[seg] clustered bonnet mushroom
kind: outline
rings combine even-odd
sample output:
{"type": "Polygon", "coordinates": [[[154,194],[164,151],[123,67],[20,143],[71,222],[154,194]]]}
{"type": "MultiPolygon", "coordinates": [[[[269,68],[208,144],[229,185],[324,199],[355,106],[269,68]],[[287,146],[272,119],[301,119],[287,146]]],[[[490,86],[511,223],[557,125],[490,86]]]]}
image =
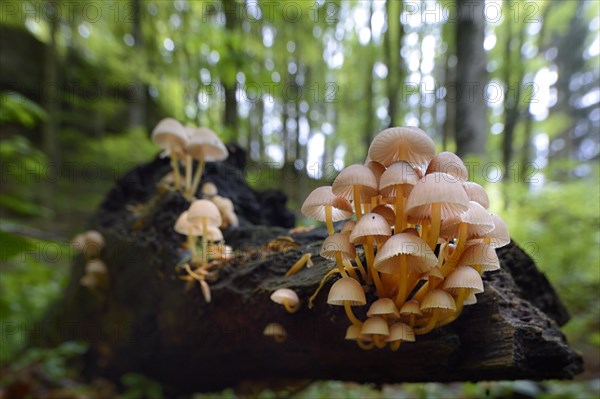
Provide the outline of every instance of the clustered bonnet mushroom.
{"type": "Polygon", "coordinates": [[[184,195],[189,199],[193,199],[198,189],[204,167],[205,162],[211,162],[222,161],[228,157],[228,152],[224,144],[212,130],[204,127],[197,128],[193,127],[185,127],[174,118],[165,118],[159,122],[152,132],[152,141],[164,150],[162,156],[170,156],[173,173],[173,182],[176,190],[184,189],[184,195]],[[185,174],[183,180],[180,173],[180,164],[184,161],[185,174]],[[192,162],[195,158],[198,163],[196,171],[192,173],[192,162]]]}
{"type": "Polygon", "coordinates": [[[105,241],[103,235],[99,232],[95,230],[89,230],[85,232],[78,234],[72,239],[71,244],[74,250],[81,252],[84,256],[86,260],[84,274],[80,280],[81,285],[91,290],[106,288],[109,282],[108,277],[108,270],[104,262],[99,258],[101,250],[105,245],[105,241]]]}
{"type": "Polygon", "coordinates": [[[380,132],[371,143],[365,165],[351,165],[342,170],[331,186],[319,187],[308,195],[300,211],[306,216],[326,223],[329,236],[323,243],[321,255],[335,263],[309,302],[309,306],[327,278],[336,272],[342,276],[330,288],[327,304],[343,306],[347,317],[351,323],[345,338],[355,341],[363,349],[388,346],[396,351],[402,342],[415,342],[415,337],[452,322],[460,315],[464,306],[476,303],[476,294],[483,292],[482,273],[500,268],[495,249],[509,243],[510,239],[506,225],[498,216],[488,213],[489,199],[483,187],[468,180],[467,168],[459,157],[449,151],[436,154],[434,143],[424,131],[415,127],[393,127],[380,132]],[[369,306],[366,321],[355,315],[351,307],[369,306]],[[368,266],[364,268],[356,249],[361,247],[368,266]],[[333,222],[347,220],[338,233],[334,230],[333,222]],[[365,296],[365,291],[372,291],[373,295],[365,296]],[[368,304],[366,297],[376,299],[368,304]]]}

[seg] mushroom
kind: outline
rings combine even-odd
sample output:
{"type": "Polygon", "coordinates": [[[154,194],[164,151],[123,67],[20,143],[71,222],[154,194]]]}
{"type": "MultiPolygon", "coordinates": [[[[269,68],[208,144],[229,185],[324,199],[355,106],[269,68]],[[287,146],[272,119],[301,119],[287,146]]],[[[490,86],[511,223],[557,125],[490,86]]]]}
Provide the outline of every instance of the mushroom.
{"type": "Polygon", "coordinates": [[[371,338],[360,333],[361,328],[358,325],[352,324],[346,330],[345,340],[351,340],[356,341],[359,347],[364,350],[371,350],[374,346],[374,342],[372,342],[371,338]]]}
{"type": "Polygon", "coordinates": [[[378,245],[391,235],[391,230],[386,220],[381,215],[373,213],[367,213],[357,223],[349,237],[351,242],[355,244],[363,244],[367,263],[367,269],[375,284],[377,295],[383,297],[383,289],[381,281],[377,272],[373,265],[374,259],[374,240],[377,240],[378,245]]]}
{"type": "Polygon", "coordinates": [[[204,167],[204,162],[211,162],[222,161],[228,157],[228,153],[227,149],[223,143],[213,131],[207,128],[202,127],[198,128],[193,128],[187,127],[189,138],[186,148],[187,153],[186,160],[186,182],[188,185],[185,192],[191,197],[195,194],[199,185],[204,167]],[[192,165],[191,166],[192,158],[198,160],[198,165],[192,181],[191,173],[192,165]]]}
{"type": "Polygon", "coordinates": [[[420,307],[419,302],[413,299],[405,302],[400,309],[399,312],[401,316],[409,317],[409,323],[410,327],[414,327],[415,323],[416,316],[421,316],[422,314],[420,307]]]}
{"type": "Polygon", "coordinates": [[[392,351],[397,351],[399,348],[402,342],[406,341],[409,342],[415,342],[415,335],[412,327],[406,324],[398,322],[392,325],[389,329],[389,335],[387,338],[387,342],[390,343],[390,347],[392,351]]]}
{"type": "Polygon", "coordinates": [[[434,249],[437,243],[440,228],[441,220],[452,216],[456,216],[468,211],[469,201],[460,181],[456,177],[440,172],[435,172],[423,177],[414,187],[407,199],[405,210],[407,217],[411,218],[416,222],[428,222],[430,229],[426,240],[431,249],[434,249]]]}
{"type": "Polygon", "coordinates": [[[367,312],[367,317],[379,316],[385,319],[396,319],[400,317],[398,310],[393,300],[389,298],[380,298],[372,303],[367,312]]]}
{"type": "Polygon", "coordinates": [[[480,185],[476,183],[468,181],[463,181],[463,187],[467,193],[469,200],[477,202],[481,205],[486,209],[490,208],[489,207],[489,199],[487,194],[484,188],[480,185]]]}
{"type": "Polygon", "coordinates": [[[371,337],[378,348],[383,348],[386,344],[386,340],[389,335],[389,328],[387,322],[383,318],[376,316],[370,317],[362,324],[362,326],[359,334],[371,337]]]}
{"type": "Polygon", "coordinates": [[[481,274],[487,271],[492,271],[500,269],[500,263],[496,252],[493,247],[482,242],[475,241],[473,242],[468,242],[466,247],[457,263],[457,267],[464,266],[471,266],[481,274]]]}
{"type": "MultiPolygon", "coordinates": [[[[201,199],[193,202],[189,208],[187,218],[189,222],[199,228],[202,233],[207,232],[209,226],[217,227],[221,225],[222,219],[219,211],[215,204],[209,200],[201,199]]],[[[202,235],[202,256],[206,259],[207,249],[207,239],[203,233],[202,235]]],[[[193,243],[195,246],[195,241],[193,243]]]]}
{"type": "Polygon", "coordinates": [[[484,290],[483,282],[479,273],[474,269],[468,266],[459,266],[444,280],[443,289],[449,292],[455,296],[456,309],[454,313],[440,323],[440,325],[445,325],[455,320],[461,313],[465,299],[471,294],[475,294],[482,293],[484,290]]]}
{"type": "Polygon", "coordinates": [[[414,127],[393,127],[384,130],[377,135],[372,142],[368,151],[368,155],[371,160],[376,161],[387,167],[393,163],[399,161],[405,161],[415,168],[420,169],[424,168],[435,155],[435,146],[432,140],[425,132],[418,128],[414,127]]]}
{"type": "Polygon", "coordinates": [[[362,202],[370,203],[372,197],[376,197],[378,193],[378,185],[377,178],[369,168],[363,165],[356,164],[349,166],[340,172],[332,184],[332,192],[336,195],[353,201],[354,209],[359,221],[362,216],[362,202]]]}
{"type": "Polygon", "coordinates": [[[350,306],[362,306],[366,304],[366,300],[364,291],[361,285],[354,279],[350,277],[343,277],[334,283],[330,289],[328,296],[327,303],[331,305],[339,306],[343,306],[346,314],[348,318],[354,325],[361,326],[362,322],[355,317],[350,306]]]}
{"type": "Polygon", "coordinates": [[[293,290],[286,288],[280,288],[275,291],[271,294],[270,299],[275,303],[283,305],[287,312],[293,313],[300,309],[300,301],[298,296],[293,290]]]}
{"type": "Polygon", "coordinates": [[[98,257],[102,248],[105,246],[105,242],[104,238],[101,233],[95,230],[88,230],[87,232],[81,233],[77,235],[72,239],[71,244],[76,251],[81,251],[86,259],[93,259],[98,257]]]}
{"type": "Polygon", "coordinates": [[[421,303],[420,310],[423,312],[431,313],[430,319],[426,325],[420,328],[415,328],[414,330],[415,334],[425,334],[434,329],[441,315],[456,311],[456,305],[453,297],[446,291],[440,289],[436,289],[428,292],[424,297],[421,303]]]}
{"type": "Polygon", "coordinates": [[[420,180],[420,176],[410,164],[404,161],[399,161],[390,165],[388,169],[382,174],[379,184],[379,190],[384,197],[389,197],[394,198],[395,218],[395,233],[397,234],[403,231],[406,227],[406,219],[404,211],[406,200],[412,189],[420,180]]]}
{"type": "Polygon", "coordinates": [[[385,204],[381,204],[371,209],[371,213],[375,213],[380,215],[384,217],[390,227],[393,227],[395,224],[395,219],[396,219],[394,210],[392,206],[385,204]]]}
{"type": "Polygon", "coordinates": [[[207,182],[203,184],[201,188],[201,192],[204,198],[209,199],[210,199],[218,194],[218,190],[215,184],[211,182],[207,182]]]}
{"type": "Polygon", "coordinates": [[[491,214],[494,225],[494,229],[480,238],[483,238],[485,243],[488,244],[494,248],[502,247],[509,244],[511,240],[506,225],[502,219],[497,215],[491,214]]]}
{"type": "Polygon", "coordinates": [[[348,200],[342,197],[336,196],[333,192],[331,186],[323,186],[317,188],[311,192],[305,200],[301,208],[301,213],[306,216],[316,220],[326,223],[328,232],[331,236],[334,232],[333,222],[347,219],[351,217],[353,212],[352,207],[348,200]]]}
{"type": "Polygon", "coordinates": [[[281,324],[277,323],[269,323],[263,331],[263,335],[273,338],[277,343],[281,343],[285,341],[287,337],[287,332],[281,324]]]}
{"type": "Polygon", "coordinates": [[[393,236],[380,248],[374,260],[374,268],[383,273],[390,273],[395,275],[399,284],[398,292],[395,302],[400,307],[404,304],[407,294],[409,272],[419,274],[427,272],[437,265],[437,258],[433,252],[421,238],[409,232],[404,232],[393,236]]]}
{"type": "Polygon", "coordinates": [[[152,132],[152,141],[159,146],[164,149],[164,154],[170,156],[171,164],[173,171],[175,188],[178,189],[181,187],[181,177],[179,169],[179,159],[184,159],[185,150],[188,140],[188,135],[183,126],[176,120],[172,118],[165,118],[159,122],[152,132]]]}
{"type": "MultiPolygon", "coordinates": [[[[347,275],[343,262],[351,260],[356,257],[356,250],[353,244],[349,241],[349,237],[347,234],[335,233],[326,238],[321,246],[320,255],[325,258],[331,260],[335,260],[340,273],[345,278],[347,275]]],[[[353,277],[357,278],[357,277],[352,268],[353,277]]],[[[364,273],[363,269],[360,273],[364,273]]]]}
{"type": "Polygon", "coordinates": [[[432,158],[427,168],[426,175],[435,172],[442,172],[451,175],[464,182],[468,179],[468,171],[463,161],[455,154],[451,152],[440,152],[432,158]]]}

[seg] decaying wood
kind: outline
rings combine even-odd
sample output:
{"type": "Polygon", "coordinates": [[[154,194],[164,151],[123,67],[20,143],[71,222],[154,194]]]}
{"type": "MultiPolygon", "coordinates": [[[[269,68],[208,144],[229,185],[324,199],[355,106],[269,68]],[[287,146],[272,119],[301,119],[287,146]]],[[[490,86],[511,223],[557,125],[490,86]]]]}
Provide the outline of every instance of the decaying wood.
{"type": "MultiPolygon", "coordinates": [[[[568,316],[552,288],[527,255],[514,243],[499,251],[502,269],[485,275],[485,292],[478,296],[478,304],[466,307],[457,322],[418,338],[416,343],[404,343],[396,353],[388,349],[363,351],[352,342],[343,339],[348,322],[341,307],[332,307],[325,304],[327,289],[336,278],[332,277],[310,310],[305,304],[321,279],[334,264],[319,257],[318,250],[326,232],[321,228],[291,235],[299,247],[284,251],[266,251],[265,244],[278,237],[290,235],[287,228],[251,225],[239,200],[233,198],[241,221],[240,229],[225,231],[226,242],[238,251],[235,262],[221,269],[219,280],[211,285],[212,303],[206,304],[198,287],[187,292],[175,266],[187,254],[181,247],[186,238],[172,231],[176,218],[189,205],[180,195],[167,191],[157,192],[151,184],[158,178],[143,179],[130,174],[128,184],[148,184],[147,192],[118,184],[99,211],[93,226],[104,234],[107,243],[101,255],[109,270],[110,285],[106,291],[93,293],[77,284],[85,268],[81,257],[74,262],[70,285],[63,299],[45,318],[53,333],[44,335],[43,341],[51,343],[69,339],[85,339],[93,343],[87,359],[87,373],[117,378],[127,371],[141,372],[179,392],[214,390],[235,385],[244,380],[285,379],[329,379],[381,383],[387,382],[570,378],[582,370],[582,359],[567,344],[557,325],[566,322],[568,316]],[[298,313],[290,314],[269,299],[271,292],[280,287],[294,288],[304,302],[298,313]],[[305,252],[312,252],[315,265],[287,278],[283,274],[305,252]],[[263,329],[271,322],[281,323],[287,331],[287,338],[282,344],[263,336],[263,329]],[[127,211],[127,206],[142,201],[155,203],[142,224],[127,211]],[[537,301],[529,290],[536,288],[537,301]]],[[[225,190],[228,182],[210,174],[218,188],[225,190]]],[[[152,169],[152,176],[159,176],[156,164],[152,169]]],[[[365,309],[355,308],[358,315],[364,316],[365,309]]]]}

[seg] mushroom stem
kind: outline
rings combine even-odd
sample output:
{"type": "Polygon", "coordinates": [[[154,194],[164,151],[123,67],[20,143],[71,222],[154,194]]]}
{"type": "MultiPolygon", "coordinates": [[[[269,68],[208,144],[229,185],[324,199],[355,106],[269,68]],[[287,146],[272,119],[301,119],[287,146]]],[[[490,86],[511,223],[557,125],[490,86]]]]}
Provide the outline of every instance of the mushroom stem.
{"type": "Polygon", "coordinates": [[[325,275],[322,279],[318,287],[311,297],[309,299],[308,308],[311,309],[315,306],[314,305],[313,303],[317,296],[320,291],[324,285],[327,279],[332,275],[336,273],[339,273],[339,269],[335,268],[326,273],[325,275]]]}
{"type": "Polygon", "coordinates": [[[427,242],[429,246],[432,250],[436,250],[435,249],[439,235],[441,222],[441,203],[437,202],[431,203],[431,221],[430,230],[427,235],[427,242]]]}
{"type": "Polygon", "coordinates": [[[354,269],[352,265],[349,261],[343,261],[344,270],[348,273],[347,274],[358,281],[360,281],[360,279],[358,275],[354,269]]]}
{"type": "Polygon", "coordinates": [[[374,342],[376,347],[380,349],[384,348],[386,346],[386,342],[384,337],[379,335],[380,334],[374,334],[373,338],[373,342],[374,342]]]}
{"type": "Polygon", "coordinates": [[[432,315],[427,325],[421,328],[415,328],[414,331],[415,334],[420,335],[425,334],[429,332],[435,328],[439,315],[439,309],[434,309],[432,313],[432,315]]]}
{"type": "Polygon", "coordinates": [[[361,195],[360,186],[358,185],[353,185],[353,199],[356,215],[359,221],[362,216],[362,212],[361,195]]]}
{"type": "Polygon", "coordinates": [[[395,341],[391,343],[390,342],[390,347],[392,351],[396,351],[398,350],[400,346],[403,341],[401,340],[397,340],[399,341],[395,341]]]}
{"type": "Polygon", "coordinates": [[[394,234],[398,234],[402,232],[406,227],[406,219],[404,215],[404,209],[406,200],[403,194],[402,185],[396,185],[396,195],[394,204],[395,210],[395,223],[394,234]]]}
{"type": "Polygon", "coordinates": [[[483,269],[482,265],[478,264],[471,266],[481,275],[483,275],[483,269]]]}
{"type": "Polygon", "coordinates": [[[364,268],[359,256],[358,254],[355,259],[356,263],[363,280],[366,280],[368,277],[368,275],[364,268]]]}
{"type": "Polygon", "coordinates": [[[377,271],[375,270],[373,262],[374,258],[373,236],[367,236],[366,241],[364,245],[366,258],[367,262],[367,266],[370,274],[373,278],[376,289],[377,296],[381,298],[383,294],[383,289],[382,284],[377,271]]]}
{"type": "Polygon", "coordinates": [[[293,264],[285,275],[285,277],[288,277],[296,273],[305,265],[306,265],[311,257],[311,253],[305,253],[293,264]]]}
{"type": "Polygon", "coordinates": [[[332,206],[330,205],[325,205],[325,216],[326,220],[325,220],[327,228],[328,234],[331,235],[335,232],[333,225],[332,216],[332,206]]]}
{"type": "Polygon", "coordinates": [[[468,228],[468,224],[464,223],[460,223],[459,225],[457,243],[455,248],[451,255],[448,258],[446,262],[441,269],[442,273],[446,276],[454,269],[464,250],[466,244],[468,228]]]}
{"type": "Polygon", "coordinates": [[[190,250],[192,256],[192,260],[195,257],[196,253],[195,243],[195,239],[193,235],[192,234],[192,229],[191,225],[188,229],[187,242],[188,249],[190,250]]]}
{"type": "Polygon", "coordinates": [[[173,150],[171,150],[170,155],[171,166],[173,170],[173,174],[175,190],[181,188],[181,177],[179,169],[178,160],[173,150]]]}
{"type": "Polygon", "coordinates": [[[190,189],[192,180],[192,158],[190,154],[186,154],[185,157],[185,187],[186,193],[188,193],[190,189]]]}
{"type": "Polygon", "coordinates": [[[198,274],[197,274],[193,271],[191,269],[188,263],[184,263],[184,268],[188,274],[194,278],[199,281],[203,281],[205,277],[198,274]]]}
{"type": "Polygon", "coordinates": [[[406,299],[406,294],[408,283],[408,265],[407,261],[406,254],[400,254],[399,267],[400,268],[399,275],[399,284],[400,282],[398,293],[395,301],[397,306],[400,307],[403,305],[406,299]]]}
{"type": "Polygon", "coordinates": [[[197,168],[194,175],[193,182],[192,182],[189,194],[192,196],[195,194],[198,188],[202,175],[204,167],[205,161],[204,162],[204,157],[201,153],[197,168]]]}
{"type": "Polygon", "coordinates": [[[285,309],[288,313],[294,313],[299,310],[301,306],[299,301],[296,305],[290,305],[289,301],[286,297],[283,304],[285,309]]]}
{"type": "Polygon", "coordinates": [[[416,315],[413,313],[412,312],[409,316],[409,325],[412,329],[414,327],[416,315]]]}
{"type": "Polygon", "coordinates": [[[348,318],[352,323],[353,324],[360,328],[362,326],[362,322],[355,317],[352,311],[349,301],[343,301],[345,312],[348,318]]]}
{"type": "Polygon", "coordinates": [[[455,301],[456,303],[456,310],[448,317],[442,320],[438,323],[437,327],[441,327],[446,325],[452,322],[458,318],[462,312],[464,306],[464,302],[468,294],[468,290],[465,288],[459,288],[457,297],[455,301]]]}
{"type": "Polygon", "coordinates": [[[336,259],[336,263],[342,277],[347,277],[348,275],[348,274],[345,270],[343,263],[342,257],[340,252],[336,252],[336,256],[335,254],[336,259]]]}
{"type": "Polygon", "coordinates": [[[364,350],[369,350],[373,349],[374,345],[375,345],[374,342],[363,342],[361,338],[357,338],[356,340],[358,347],[364,350]]]}

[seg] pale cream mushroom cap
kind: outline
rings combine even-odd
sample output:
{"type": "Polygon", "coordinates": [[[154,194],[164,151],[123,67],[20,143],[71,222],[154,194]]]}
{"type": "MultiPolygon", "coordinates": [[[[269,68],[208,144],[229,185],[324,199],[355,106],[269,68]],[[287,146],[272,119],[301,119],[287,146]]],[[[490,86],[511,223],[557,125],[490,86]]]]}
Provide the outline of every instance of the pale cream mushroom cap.
{"type": "Polygon", "coordinates": [[[188,219],[188,211],[184,211],[178,218],[175,224],[174,229],[177,233],[185,235],[200,236],[202,233],[202,229],[201,225],[191,223],[188,219]]]}
{"type": "Polygon", "coordinates": [[[476,295],[474,292],[470,292],[467,296],[463,302],[463,304],[464,306],[473,305],[477,303],[477,300],[476,295]]]}
{"type": "Polygon", "coordinates": [[[85,266],[85,272],[89,274],[94,274],[103,275],[107,273],[108,271],[106,264],[102,261],[98,259],[95,259],[88,261],[85,266]]]}
{"type": "Polygon", "coordinates": [[[408,163],[404,161],[397,161],[390,165],[387,170],[383,173],[379,182],[379,192],[385,197],[394,197],[400,194],[396,192],[396,185],[402,185],[402,193],[404,196],[408,196],[413,187],[419,182],[420,177],[416,170],[408,163]]]}
{"type": "Polygon", "coordinates": [[[176,120],[172,118],[165,118],[160,121],[153,130],[151,137],[153,142],[165,150],[165,155],[169,155],[173,151],[178,157],[182,157],[188,141],[188,135],[183,126],[176,120]]]}
{"type": "Polygon", "coordinates": [[[356,244],[360,244],[364,243],[367,237],[372,237],[376,238],[381,237],[387,237],[391,236],[391,230],[390,226],[384,217],[375,213],[367,213],[361,217],[353,229],[349,238],[352,243],[356,244]]]}
{"type": "Polygon", "coordinates": [[[281,324],[277,323],[269,323],[265,328],[263,331],[263,335],[274,338],[276,342],[280,343],[284,341],[285,341],[286,337],[287,337],[287,333],[283,326],[281,324]]]}
{"type": "Polygon", "coordinates": [[[382,164],[386,167],[397,161],[405,161],[409,163],[414,167],[420,169],[428,164],[435,154],[435,146],[432,140],[425,132],[418,128],[414,127],[392,127],[380,132],[373,140],[368,151],[368,155],[372,161],[376,161],[382,164]],[[404,152],[406,156],[400,155],[404,152]]]}
{"type": "Polygon", "coordinates": [[[464,181],[468,180],[468,171],[463,161],[455,154],[451,152],[440,152],[432,158],[427,168],[426,175],[435,172],[441,172],[449,174],[464,182],[464,181]]]}
{"type": "Polygon", "coordinates": [[[468,210],[469,202],[468,197],[459,180],[453,176],[443,173],[435,172],[423,177],[413,188],[406,202],[405,212],[408,216],[409,222],[430,219],[431,213],[431,205],[436,202],[441,204],[441,219],[459,215],[468,210]]]}
{"type": "Polygon", "coordinates": [[[353,209],[350,203],[347,199],[334,195],[330,186],[323,186],[317,188],[311,192],[305,200],[302,206],[301,211],[302,214],[318,221],[325,222],[326,220],[325,206],[328,205],[332,207],[332,221],[334,222],[347,219],[351,217],[353,213],[353,209]]]}
{"type": "Polygon", "coordinates": [[[402,315],[409,315],[413,314],[418,316],[422,315],[419,302],[413,299],[404,303],[399,312],[402,315]]]}
{"type": "Polygon", "coordinates": [[[199,160],[202,156],[206,162],[211,162],[222,161],[228,157],[228,153],[227,149],[223,143],[215,133],[211,129],[203,127],[197,128],[192,128],[188,127],[187,129],[189,137],[189,140],[185,150],[194,158],[199,160]]]}
{"type": "Polygon", "coordinates": [[[446,278],[442,287],[446,290],[454,294],[455,294],[457,289],[462,288],[468,289],[470,292],[479,293],[484,291],[483,281],[479,273],[474,269],[468,266],[460,266],[453,270],[446,278]]]}
{"type": "Polygon", "coordinates": [[[349,302],[349,305],[354,306],[361,306],[366,304],[366,297],[363,288],[359,282],[350,277],[343,277],[335,282],[330,289],[327,302],[329,305],[343,306],[345,301],[349,302]]]}
{"type": "Polygon", "coordinates": [[[195,200],[191,205],[188,211],[188,221],[193,224],[197,225],[201,225],[202,218],[206,218],[206,224],[217,227],[221,225],[222,221],[221,214],[218,208],[212,201],[204,199],[199,200],[195,200]]]}
{"type": "Polygon", "coordinates": [[[490,240],[490,245],[495,248],[502,247],[509,244],[511,240],[507,227],[503,220],[497,215],[491,214],[494,225],[494,229],[490,232],[480,237],[485,238],[490,240]]]}
{"type": "Polygon", "coordinates": [[[489,207],[489,198],[484,188],[480,185],[476,183],[468,181],[462,183],[465,190],[470,200],[477,202],[481,205],[486,209],[490,208],[489,207]]]}
{"type": "Polygon", "coordinates": [[[361,201],[370,201],[371,197],[376,196],[378,192],[378,186],[377,179],[373,172],[366,166],[358,164],[354,164],[347,167],[342,170],[335,179],[332,185],[332,192],[336,195],[350,200],[354,200],[354,186],[360,186],[361,196],[361,201]]]}
{"type": "Polygon", "coordinates": [[[280,288],[273,292],[270,297],[271,300],[276,303],[282,305],[287,301],[289,305],[293,307],[297,305],[300,301],[298,296],[295,291],[287,288],[280,288]]]}
{"type": "Polygon", "coordinates": [[[223,197],[219,195],[214,195],[211,199],[211,200],[217,207],[221,213],[232,212],[234,211],[234,205],[233,203],[229,198],[223,197]]]}
{"type": "Polygon", "coordinates": [[[320,254],[323,257],[327,259],[334,260],[336,259],[336,254],[340,252],[342,260],[353,260],[356,256],[356,250],[354,245],[350,242],[347,234],[337,233],[328,236],[324,241],[321,247],[320,254]]]}
{"type": "Polygon", "coordinates": [[[412,234],[403,232],[390,237],[382,247],[378,251],[374,260],[374,265],[375,269],[383,273],[396,273],[399,269],[399,261],[401,255],[406,254],[409,271],[417,273],[424,273],[430,270],[437,265],[437,258],[426,242],[419,237],[412,234]]]}
{"type": "Polygon", "coordinates": [[[409,325],[399,322],[392,325],[389,329],[389,335],[386,341],[389,342],[400,341],[415,342],[416,338],[413,329],[409,325]]]}
{"type": "Polygon", "coordinates": [[[443,290],[439,289],[435,289],[428,292],[423,298],[420,307],[421,311],[426,312],[430,312],[436,309],[444,313],[452,312],[456,311],[456,305],[454,299],[451,294],[443,290]]]}
{"type": "Polygon", "coordinates": [[[372,317],[369,317],[363,324],[361,328],[361,334],[368,335],[374,335],[389,336],[389,328],[387,322],[383,318],[376,316],[372,317]]]}
{"type": "Polygon", "coordinates": [[[201,189],[201,193],[206,197],[213,197],[217,195],[218,194],[218,190],[215,184],[211,182],[207,182],[202,185],[201,189]]]}
{"type": "Polygon", "coordinates": [[[398,318],[399,314],[398,310],[393,300],[389,298],[380,298],[372,303],[369,308],[367,312],[367,316],[370,317],[377,316],[398,318]]]}
{"type": "Polygon", "coordinates": [[[381,216],[385,219],[390,227],[395,225],[395,213],[393,207],[390,205],[385,204],[381,204],[371,209],[371,213],[379,214],[381,216]]]}
{"type": "Polygon", "coordinates": [[[350,221],[345,222],[340,231],[341,234],[347,234],[347,235],[351,234],[352,231],[356,224],[356,221],[352,220],[348,220],[350,221]]]}
{"type": "Polygon", "coordinates": [[[467,266],[482,265],[482,272],[492,271],[500,269],[500,262],[495,249],[491,246],[479,241],[468,242],[466,247],[459,260],[456,266],[467,266]]]}
{"type": "Polygon", "coordinates": [[[485,208],[475,201],[469,201],[469,207],[467,211],[461,214],[444,219],[441,225],[440,232],[440,236],[449,240],[457,237],[460,223],[464,223],[467,224],[467,238],[480,237],[485,235],[494,229],[494,223],[492,218],[485,208]]]}

